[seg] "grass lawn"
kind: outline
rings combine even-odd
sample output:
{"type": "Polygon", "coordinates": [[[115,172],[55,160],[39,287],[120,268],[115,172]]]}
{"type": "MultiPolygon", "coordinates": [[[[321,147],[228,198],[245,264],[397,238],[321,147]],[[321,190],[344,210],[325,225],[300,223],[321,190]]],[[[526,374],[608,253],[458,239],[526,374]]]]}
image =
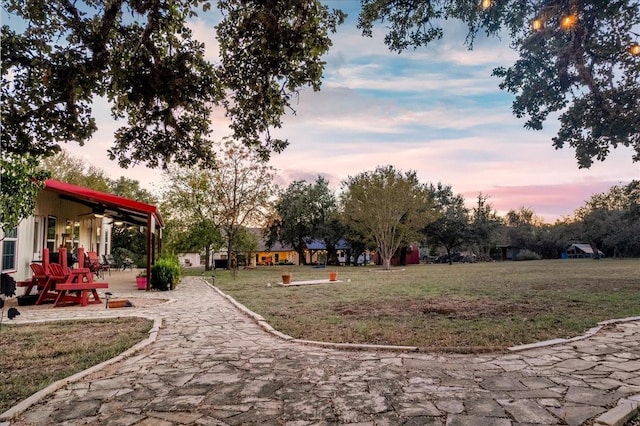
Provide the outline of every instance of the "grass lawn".
{"type": "Polygon", "coordinates": [[[69,376],[118,355],[147,337],[153,322],[143,318],[124,318],[86,321],[65,321],[18,325],[6,324],[6,317],[0,329],[0,347],[2,351],[0,358],[0,413],[5,411],[17,403],[58,380],[69,376]]]}
{"type": "MultiPolygon", "coordinates": [[[[375,267],[340,267],[317,269],[307,266],[277,266],[238,271],[235,281],[229,271],[216,270],[215,285],[252,310],[264,316],[273,327],[296,338],[324,341],[418,346],[424,350],[467,352],[499,351],[511,346],[561,337],[571,337],[581,334],[601,320],[640,315],[640,259],[621,260],[607,259],[603,260],[554,260],[465,264],[410,265],[386,273],[375,267]],[[284,287],[280,285],[282,272],[292,271],[294,281],[328,278],[328,271],[337,270],[339,283],[284,287]]],[[[203,269],[188,269],[185,273],[199,275],[203,269]]]]}

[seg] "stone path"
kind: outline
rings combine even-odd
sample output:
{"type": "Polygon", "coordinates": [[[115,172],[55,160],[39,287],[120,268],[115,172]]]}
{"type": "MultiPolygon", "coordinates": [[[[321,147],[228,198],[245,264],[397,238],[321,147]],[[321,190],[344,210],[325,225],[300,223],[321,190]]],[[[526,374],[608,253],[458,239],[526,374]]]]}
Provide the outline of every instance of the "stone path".
{"type": "MultiPolygon", "coordinates": [[[[168,295],[175,301],[132,311],[121,310],[118,314],[160,315],[164,322],[156,341],[131,357],[111,365],[55,392],[11,421],[11,425],[43,424],[160,425],[237,425],[244,424],[295,425],[354,424],[397,425],[569,425],[588,424],[623,398],[637,398],[640,393],[640,321],[611,326],[587,340],[503,355],[455,355],[337,350],[287,342],[268,333],[198,278],[185,278],[179,287],[168,295]]],[[[19,321],[68,317],[70,310],[52,309],[20,315],[19,321]]],[[[73,317],[113,315],[115,310],[75,310],[73,317]]]]}

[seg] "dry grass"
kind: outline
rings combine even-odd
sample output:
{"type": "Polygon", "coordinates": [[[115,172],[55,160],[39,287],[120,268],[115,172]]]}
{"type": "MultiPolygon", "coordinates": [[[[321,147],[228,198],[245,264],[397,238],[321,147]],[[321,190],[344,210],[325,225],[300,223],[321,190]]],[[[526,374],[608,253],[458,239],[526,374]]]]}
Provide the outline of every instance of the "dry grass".
{"type": "Polygon", "coordinates": [[[216,271],[215,284],[254,311],[262,315],[277,329],[297,338],[337,342],[414,345],[426,350],[465,352],[499,351],[510,346],[554,338],[579,335],[601,320],[640,315],[640,260],[609,260],[583,260],[507,262],[443,265],[415,265],[389,272],[381,272],[375,267],[337,267],[340,283],[292,287],[279,286],[281,272],[292,271],[294,280],[327,279],[329,269],[316,269],[309,267],[264,267],[253,270],[239,270],[235,282],[228,271],[216,271]]]}
{"type": "Polygon", "coordinates": [[[0,412],[4,412],[18,402],[50,384],[118,355],[147,337],[153,321],[139,318],[118,318],[113,319],[82,321],[66,321],[21,325],[3,324],[0,330],[0,345],[2,352],[0,359],[0,380],[3,384],[0,388],[0,412]]]}

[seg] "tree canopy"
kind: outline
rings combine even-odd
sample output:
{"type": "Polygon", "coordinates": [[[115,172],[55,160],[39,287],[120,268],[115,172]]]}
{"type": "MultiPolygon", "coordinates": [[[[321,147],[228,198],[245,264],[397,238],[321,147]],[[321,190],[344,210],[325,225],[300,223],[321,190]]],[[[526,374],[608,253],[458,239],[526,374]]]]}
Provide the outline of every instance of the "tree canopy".
{"type": "Polygon", "coordinates": [[[436,185],[431,184],[427,187],[435,204],[435,208],[438,213],[437,217],[433,220],[428,222],[423,231],[427,237],[433,239],[444,247],[450,264],[452,263],[451,256],[452,250],[470,239],[469,212],[465,205],[464,197],[460,194],[454,194],[450,186],[439,183],[436,185]]]}
{"type": "Polygon", "coordinates": [[[266,231],[267,243],[271,246],[277,241],[292,245],[298,254],[299,262],[306,262],[304,251],[309,240],[318,238],[324,241],[330,259],[335,258],[335,245],[344,233],[344,229],[340,222],[338,204],[335,194],[331,191],[327,180],[319,175],[313,184],[302,180],[292,182],[283,192],[275,204],[274,216],[271,220],[266,231]]]}
{"type": "Polygon", "coordinates": [[[344,188],[342,199],[345,220],[348,226],[364,235],[370,235],[375,240],[378,252],[382,259],[383,269],[390,269],[392,257],[402,244],[407,244],[418,238],[418,233],[434,216],[432,200],[429,192],[425,186],[419,182],[415,172],[411,171],[403,173],[392,166],[378,167],[373,171],[366,171],[345,180],[343,184],[344,188]]]}
{"type": "Polygon", "coordinates": [[[635,180],[624,186],[613,186],[607,193],[595,194],[580,208],[575,211],[576,218],[580,221],[582,234],[594,248],[594,252],[597,253],[596,249],[611,249],[614,255],[640,255],[640,181],[635,180]]]}
{"type": "Polygon", "coordinates": [[[324,63],[321,58],[331,45],[329,35],[344,18],[342,12],[330,10],[318,0],[218,0],[216,4],[221,20],[209,37],[218,39],[221,57],[214,63],[205,58],[204,45],[194,37],[187,20],[201,13],[213,13],[210,2],[197,0],[148,1],[38,0],[26,3],[20,0],[1,0],[11,26],[2,25],[2,118],[3,152],[44,156],[58,152],[61,143],[74,141],[84,145],[97,129],[92,107],[97,96],[110,101],[112,118],[126,121],[116,132],[108,155],[124,167],[140,162],[154,168],[174,162],[183,165],[214,165],[214,155],[211,134],[210,114],[214,106],[223,107],[232,124],[233,137],[258,151],[265,158],[286,146],[286,141],[270,139],[269,129],[280,126],[281,116],[292,107],[292,96],[303,86],[319,90],[324,63]]]}
{"type": "Polygon", "coordinates": [[[211,170],[203,170],[183,168],[172,168],[166,172],[167,186],[163,195],[163,210],[183,229],[174,228],[175,232],[189,233],[195,228],[201,230],[198,240],[210,243],[204,246],[206,250],[217,241],[217,233],[221,233],[226,242],[229,258],[235,250],[233,245],[237,240],[236,236],[244,228],[262,224],[268,212],[271,194],[278,191],[273,183],[274,169],[261,161],[258,154],[240,143],[228,139],[218,153],[218,166],[211,170]]]}
{"type": "Polygon", "coordinates": [[[29,216],[34,211],[37,193],[44,185],[44,181],[49,177],[49,173],[41,169],[37,159],[27,154],[21,156],[9,153],[4,153],[0,158],[0,198],[0,231],[0,239],[4,238],[4,234],[17,226],[22,218],[29,216]]]}
{"type": "Polygon", "coordinates": [[[560,128],[552,143],[557,149],[568,145],[574,149],[579,168],[590,167],[594,160],[605,160],[612,148],[622,146],[631,147],[633,161],[640,161],[640,52],[638,29],[640,25],[640,3],[634,0],[532,0],[427,0],[418,2],[411,0],[362,0],[363,7],[359,19],[359,26],[365,35],[371,35],[375,22],[383,22],[389,28],[384,40],[391,49],[397,51],[425,46],[444,36],[443,22],[450,19],[460,20],[468,25],[467,46],[472,49],[474,38],[481,32],[494,36],[509,34],[512,47],[518,51],[519,59],[509,68],[495,68],[493,74],[502,79],[501,88],[516,95],[512,107],[515,116],[526,119],[525,128],[539,130],[550,116],[559,115],[560,128]]]}

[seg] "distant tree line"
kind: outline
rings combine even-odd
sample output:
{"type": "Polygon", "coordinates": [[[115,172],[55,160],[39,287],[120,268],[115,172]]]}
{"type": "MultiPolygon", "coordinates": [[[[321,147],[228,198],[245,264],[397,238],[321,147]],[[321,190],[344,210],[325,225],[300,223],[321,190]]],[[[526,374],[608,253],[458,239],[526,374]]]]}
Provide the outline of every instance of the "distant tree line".
{"type": "MultiPolygon", "coordinates": [[[[599,250],[609,257],[640,257],[640,181],[635,180],[626,185],[613,186],[608,192],[594,195],[570,217],[548,224],[530,208],[520,207],[500,216],[490,202],[488,195],[479,193],[473,207],[468,207],[463,196],[455,193],[450,185],[420,182],[414,171],[403,172],[391,166],[380,167],[345,179],[339,192],[332,190],[324,177],[318,176],[315,182],[296,180],[283,190],[273,183],[275,170],[262,162],[256,154],[242,145],[228,141],[218,153],[219,168],[215,170],[173,168],[166,172],[166,185],[158,197],[140,187],[140,182],[122,177],[116,180],[108,179],[103,171],[63,152],[45,162],[43,167],[53,178],[153,204],[159,203],[167,226],[163,236],[163,249],[171,252],[196,251],[204,253],[208,267],[213,253],[225,247],[229,258],[257,249],[257,236],[248,228],[262,228],[265,241],[272,246],[277,242],[290,245],[304,264],[306,244],[312,240],[321,240],[327,248],[327,263],[338,263],[336,244],[343,238],[350,246],[348,259],[356,259],[367,250],[377,252],[384,267],[389,268],[393,257],[402,263],[407,245],[417,242],[432,257],[441,256],[450,262],[459,253],[465,253],[467,260],[488,260],[499,257],[499,246],[511,246],[526,250],[534,258],[558,259],[571,243],[589,243],[596,254],[599,250]]],[[[117,256],[135,258],[144,256],[144,237],[138,228],[114,227],[111,244],[117,256]]]]}
{"type": "Polygon", "coordinates": [[[410,243],[419,242],[433,256],[444,255],[450,262],[456,252],[466,252],[471,260],[488,260],[499,255],[498,246],[511,246],[526,250],[534,258],[559,258],[571,243],[589,243],[596,254],[600,249],[606,256],[625,257],[640,256],[640,181],[634,181],[624,186],[614,186],[606,193],[595,195],[571,216],[547,225],[531,208],[522,207],[517,210],[511,210],[503,217],[499,216],[489,201],[489,196],[479,193],[474,207],[468,208],[462,195],[454,193],[451,186],[442,184],[425,184],[418,181],[415,172],[401,172],[388,165],[344,180],[341,195],[337,196],[331,192],[325,179],[320,177],[312,184],[302,181],[293,182],[275,202],[274,215],[266,228],[266,235],[271,243],[277,241],[289,244],[297,250],[303,263],[304,241],[314,239],[323,240],[327,246],[329,263],[335,259],[335,243],[342,237],[348,242],[355,258],[365,250],[376,250],[384,267],[388,268],[393,257],[402,258],[402,250],[410,243]]]}

